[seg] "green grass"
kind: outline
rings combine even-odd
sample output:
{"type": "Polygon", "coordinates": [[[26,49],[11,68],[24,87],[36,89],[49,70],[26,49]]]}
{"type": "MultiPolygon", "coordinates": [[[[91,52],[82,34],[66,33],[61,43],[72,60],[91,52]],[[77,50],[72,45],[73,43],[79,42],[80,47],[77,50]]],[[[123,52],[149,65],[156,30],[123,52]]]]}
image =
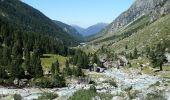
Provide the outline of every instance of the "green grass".
{"type": "Polygon", "coordinates": [[[113,49],[120,52],[126,50],[124,49],[125,45],[129,45],[128,46],[129,51],[131,51],[136,47],[137,47],[139,51],[143,51],[146,46],[146,45],[153,46],[160,42],[162,41],[160,40],[168,39],[170,36],[170,15],[168,15],[166,16],[161,18],[155,22],[146,27],[135,33],[134,33],[130,36],[113,44],[111,47],[113,49]]]}
{"type": "Polygon", "coordinates": [[[116,52],[114,53],[119,53],[123,51],[130,52],[131,52],[134,50],[135,46],[140,52],[145,50],[146,46],[152,47],[159,43],[163,40],[168,39],[170,38],[170,14],[169,14],[165,16],[160,18],[156,21],[152,23],[148,23],[148,18],[146,17],[138,20],[126,27],[121,29],[117,32],[107,37],[109,38],[104,38],[100,40],[93,40],[97,42],[97,44],[95,45],[101,46],[104,44],[108,44],[104,47],[109,50],[113,50],[116,52]],[[128,50],[125,50],[125,46],[127,45],[128,46],[128,50]]]}
{"type": "Polygon", "coordinates": [[[58,95],[53,93],[48,93],[46,92],[41,95],[43,96],[38,97],[38,99],[36,100],[52,100],[58,97],[58,95]]]}
{"type": "MultiPolygon", "coordinates": [[[[66,59],[68,59],[68,57],[64,57],[59,55],[51,54],[44,54],[42,58],[41,56],[41,64],[43,68],[43,69],[47,69],[51,68],[52,63],[56,62],[56,60],[58,60],[60,65],[61,66],[63,67],[65,64],[66,59]]],[[[60,68],[61,68],[61,67],[60,67],[60,68]]]]}
{"type": "Polygon", "coordinates": [[[71,100],[92,100],[93,97],[98,96],[99,96],[101,100],[111,100],[113,96],[111,94],[103,93],[99,93],[89,90],[80,90],[76,92],[76,94],[75,92],[73,96],[68,99],[71,100]]]}
{"type": "Polygon", "coordinates": [[[113,34],[115,35],[109,36],[108,36],[100,40],[95,42],[96,43],[106,42],[110,40],[113,41],[118,41],[122,39],[126,38],[126,37],[131,35],[137,31],[144,28],[144,27],[148,25],[149,21],[149,18],[147,17],[142,17],[137,20],[131,23],[127,26],[125,26],[115,33],[113,34]]]}
{"type": "Polygon", "coordinates": [[[159,92],[152,93],[148,93],[146,99],[147,100],[166,100],[165,95],[164,97],[164,92],[163,91],[159,91],[159,92]]]}

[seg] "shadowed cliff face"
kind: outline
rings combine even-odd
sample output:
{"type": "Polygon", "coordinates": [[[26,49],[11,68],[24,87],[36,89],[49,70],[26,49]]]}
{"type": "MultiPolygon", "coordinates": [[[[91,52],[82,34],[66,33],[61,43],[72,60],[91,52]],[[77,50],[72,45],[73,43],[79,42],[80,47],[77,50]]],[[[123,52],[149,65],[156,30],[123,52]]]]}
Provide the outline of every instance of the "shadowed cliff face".
{"type": "Polygon", "coordinates": [[[170,0],[135,0],[135,1],[131,7],[126,11],[123,13],[117,18],[113,21],[111,27],[109,29],[108,33],[111,34],[112,34],[118,30],[122,27],[127,25],[132,22],[142,17],[143,16],[149,16],[151,22],[157,19],[161,16],[165,14],[170,12],[170,0]]]}

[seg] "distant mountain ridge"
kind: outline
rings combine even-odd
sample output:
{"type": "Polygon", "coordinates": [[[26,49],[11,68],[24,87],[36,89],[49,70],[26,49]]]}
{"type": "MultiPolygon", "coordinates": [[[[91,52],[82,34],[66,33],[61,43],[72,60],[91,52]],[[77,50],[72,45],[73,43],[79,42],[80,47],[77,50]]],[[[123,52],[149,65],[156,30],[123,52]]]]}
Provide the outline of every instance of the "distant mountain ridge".
{"type": "Polygon", "coordinates": [[[84,32],[85,28],[83,28],[77,25],[70,25],[73,27],[82,35],[83,35],[83,30],[84,32]]]}
{"type": "Polygon", "coordinates": [[[96,24],[91,26],[85,29],[80,27],[76,25],[72,25],[78,32],[79,30],[79,34],[80,33],[84,36],[86,37],[87,36],[93,35],[99,32],[105,28],[108,24],[106,23],[98,23],[96,24]]]}

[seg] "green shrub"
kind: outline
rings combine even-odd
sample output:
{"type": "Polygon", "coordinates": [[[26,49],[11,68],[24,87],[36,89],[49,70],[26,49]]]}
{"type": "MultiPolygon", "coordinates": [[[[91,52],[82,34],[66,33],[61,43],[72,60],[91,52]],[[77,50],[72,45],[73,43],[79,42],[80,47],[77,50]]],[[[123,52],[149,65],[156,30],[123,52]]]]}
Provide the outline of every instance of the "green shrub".
{"type": "Polygon", "coordinates": [[[14,100],[22,100],[22,98],[20,94],[14,94],[13,96],[14,100]]]}
{"type": "Polygon", "coordinates": [[[136,90],[132,91],[128,91],[128,95],[130,99],[131,100],[136,98],[138,93],[140,92],[136,90]]]}
{"type": "Polygon", "coordinates": [[[111,86],[118,87],[116,82],[113,80],[109,81],[109,82],[111,86]]]}
{"type": "Polygon", "coordinates": [[[58,97],[58,94],[50,93],[43,93],[42,96],[38,97],[38,100],[52,100],[58,97]]]}
{"type": "Polygon", "coordinates": [[[39,78],[34,81],[33,84],[36,86],[44,88],[51,88],[52,86],[52,82],[51,78],[45,77],[41,77],[43,78],[39,78]]]}
{"type": "Polygon", "coordinates": [[[166,100],[166,98],[164,96],[162,91],[157,92],[159,93],[151,93],[147,94],[146,100],[166,100]]]}
{"type": "Polygon", "coordinates": [[[115,80],[106,80],[108,81],[104,81],[104,83],[109,83],[111,86],[118,87],[118,86],[115,80]]]}
{"type": "Polygon", "coordinates": [[[91,85],[90,87],[90,91],[95,92],[96,92],[96,88],[95,85],[91,85]]]}
{"type": "Polygon", "coordinates": [[[96,96],[100,97],[101,100],[111,100],[113,96],[111,94],[103,93],[98,93],[93,91],[89,89],[90,90],[80,90],[74,93],[72,97],[71,97],[67,100],[92,100],[92,98],[96,96]]]}
{"type": "Polygon", "coordinates": [[[160,84],[160,82],[158,80],[157,82],[149,86],[151,87],[155,86],[159,86],[160,84]]]}
{"type": "Polygon", "coordinates": [[[57,74],[51,77],[45,77],[37,78],[33,83],[33,85],[43,88],[47,88],[58,87],[62,87],[66,86],[64,77],[57,74]]]}
{"type": "Polygon", "coordinates": [[[131,86],[126,88],[123,90],[127,92],[133,89],[133,87],[131,86]]]}
{"type": "Polygon", "coordinates": [[[53,87],[62,87],[66,86],[64,77],[60,75],[56,74],[52,77],[52,83],[53,87]]]}

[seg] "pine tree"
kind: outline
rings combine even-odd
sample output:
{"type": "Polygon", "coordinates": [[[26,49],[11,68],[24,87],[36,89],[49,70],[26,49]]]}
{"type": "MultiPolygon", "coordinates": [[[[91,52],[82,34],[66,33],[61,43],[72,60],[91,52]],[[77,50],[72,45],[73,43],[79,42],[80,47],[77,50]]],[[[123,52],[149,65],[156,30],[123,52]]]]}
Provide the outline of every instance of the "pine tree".
{"type": "Polygon", "coordinates": [[[36,78],[44,76],[43,75],[43,70],[41,65],[41,61],[39,56],[37,52],[34,52],[31,58],[30,63],[31,70],[30,71],[30,75],[32,75],[32,77],[36,77],[36,78]]]}
{"type": "Polygon", "coordinates": [[[72,69],[72,73],[75,77],[77,75],[77,71],[75,67],[73,67],[72,69]]]}
{"type": "Polygon", "coordinates": [[[0,66],[0,77],[1,79],[5,79],[8,78],[7,72],[6,72],[4,67],[0,66]]]}
{"type": "Polygon", "coordinates": [[[146,48],[146,53],[147,57],[148,57],[151,51],[150,47],[148,45],[146,48]]]}
{"type": "Polygon", "coordinates": [[[88,57],[84,52],[83,57],[83,68],[87,69],[88,67],[89,61],[88,57]]]}
{"type": "Polygon", "coordinates": [[[3,50],[3,52],[2,57],[3,55],[2,60],[2,64],[3,66],[7,66],[10,61],[11,63],[11,58],[10,53],[11,55],[9,48],[8,47],[4,47],[3,50]]]}
{"type": "Polygon", "coordinates": [[[3,41],[1,35],[0,36],[0,49],[2,47],[3,41]]]}
{"type": "Polygon", "coordinates": [[[16,59],[12,59],[12,61],[10,65],[10,69],[11,77],[16,78],[23,78],[25,75],[24,70],[21,65],[22,65],[22,61],[23,63],[22,58],[21,56],[17,56],[17,57],[14,58],[16,59]]]}
{"type": "Polygon", "coordinates": [[[30,74],[31,72],[30,60],[31,58],[30,59],[30,54],[31,53],[27,52],[26,51],[25,58],[24,62],[26,71],[30,74]]]}
{"type": "Polygon", "coordinates": [[[128,58],[133,59],[133,55],[130,51],[129,56],[130,57],[128,58]]]}
{"type": "Polygon", "coordinates": [[[154,48],[153,47],[152,51],[150,51],[150,56],[149,54],[151,62],[154,68],[155,67],[159,67],[161,72],[163,69],[162,67],[164,62],[166,61],[166,58],[164,54],[165,52],[165,45],[163,44],[159,44],[154,48]]]}
{"type": "Polygon", "coordinates": [[[127,50],[128,49],[128,45],[125,45],[125,49],[127,50]]]}
{"type": "Polygon", "coordinates": [[[52,64],[51,69],[52,74],[55,74],[60,72],[58,59],[56,62],[52,64]]]}
{"type": "Polygon", "coordinates": [[[9,70],[10,70],[11,77],[16,78],[23,78],[25,76],[24,69],[22,67],[23,60],[22,57],[22,48],[19,43],[20,42],[15,42],[12,48],[12,56],[11,60],[12,58],[11,62],[9,70]]]}
{"type": "Polygon", "coordinates": [[[93,61],[92,62],[97,64],[98,60],[96,53],[93,55],[93,61]]]}
{"type": "Polygon", "coordinates": [[[134,50],[133,58],[136,59],[138,58],[138,51],[136,47],[134,50]]]}
{"type": "Polygon", "coordinates": [[[83,74],[82,70],[80,66],[77,66],[77,71],[76,76],[78,77],[79,76],[83,76],[83,74]]]}
{"type": "Polygon", "coordinates": [[[54,76],[53,74],[53,82],[52,82],[54,87],[63,87],[67,84],[65,84],[65,80],[63,76],[58,74],[57,72],[54,76]]]}
{"type": "Polygon", "coordinates": [[[37,57],[37,60],[35,68],[35,74],[36,72],[35,77],[38,78],[43,76],[43,70],[41,65],[41,61],[39,57],[37,57]]]}
{"type": "Polygon", "coordinates": [[[77,66],[83,66],[83,58],[81,52],[78,53],[77,66]]]}
{"type": "Polygon", "coordinates": [[[66,61],[65,66],[66,70],[65,68],[66,72],[66,75],[70,75],[68,76],[72,75],[72,71],[70,67],[69,68],[69,63],[67,59],[66,61]]]}

